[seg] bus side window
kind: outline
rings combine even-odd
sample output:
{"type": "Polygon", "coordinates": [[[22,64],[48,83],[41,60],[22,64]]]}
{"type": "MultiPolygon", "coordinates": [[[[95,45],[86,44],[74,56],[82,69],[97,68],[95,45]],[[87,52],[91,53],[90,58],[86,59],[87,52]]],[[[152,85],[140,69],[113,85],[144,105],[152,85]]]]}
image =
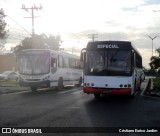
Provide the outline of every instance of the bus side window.
{"type": "Polygon", "coordinates": [[[69,67],[71,68],[75,68],[75,62],[73,58],[69,58],[69,67]]]}
{"type": "Polygon", "coordinates": [[[64,64],[63,57],[62,56],[58,56],[58,65],[60,68],[64,68],[64,64]]]}
{"type": "Polygon", "coordinates": [[[80,69],[81,69],[80,62],[79,60],[75,60],[75,68],[80,69]]]}
{"type": "Polygon", "coordinates": [[[64,66],[65,68],[69,68],[69,60],[66,56],[64,59],[64,66]]]}

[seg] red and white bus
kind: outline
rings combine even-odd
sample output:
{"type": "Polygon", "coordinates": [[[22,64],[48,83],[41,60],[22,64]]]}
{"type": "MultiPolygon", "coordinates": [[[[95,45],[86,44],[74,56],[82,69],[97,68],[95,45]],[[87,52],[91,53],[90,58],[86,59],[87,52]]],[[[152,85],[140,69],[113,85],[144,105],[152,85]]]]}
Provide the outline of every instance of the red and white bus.
{"type": "Polygon", "coordinates": [[[127,95],[134,96],[137,89],[139,89],[142,81],[141,77],[142,75],[142,57],[138,51],[132,44],[131,42],[127,41],[98,41],[94,42],[90,42],[88,43],[86,48],[82,50],[81,55],[81,61],[83,61],[83,92],[89,94],[93,94],[96,98],[103,94],[123,95],[127,95]]]}

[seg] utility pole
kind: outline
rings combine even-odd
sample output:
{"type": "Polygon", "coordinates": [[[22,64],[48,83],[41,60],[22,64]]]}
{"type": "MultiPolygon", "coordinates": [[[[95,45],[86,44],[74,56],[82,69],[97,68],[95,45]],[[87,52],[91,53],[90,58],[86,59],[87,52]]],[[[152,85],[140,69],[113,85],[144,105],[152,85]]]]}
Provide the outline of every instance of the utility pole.
{"type": "Polygon", "coordinates": [[[144,35],[146,36],[152,40],[152,58],[153,56],[153,40],[157,38],[158,36],[151,37],[150,35],[144,35]]]}
{"type": "Polygon", "coordinates": [[[28,12],[29,12],[30,9],[31,11],[31,17],[24,17],[27,18],[32,18],[32,36],[33,38],[35,33],[34,28],[34,18],[37,16],[34,16],[34,10],[38,10],[37,11],[42,9],[42,6],[40,4],[39,7],[35,5],[31,6],[33,7],[28,8],[27,9],[23,3],[22,8],[23,9],[28,12]]]}
{"type": "Polygon", "coordinates": [[[89,33],[88,38],[91,38],[94,43],[96,37],[97,38],[98,38],[98,34],[90,34],[89,33]]]}

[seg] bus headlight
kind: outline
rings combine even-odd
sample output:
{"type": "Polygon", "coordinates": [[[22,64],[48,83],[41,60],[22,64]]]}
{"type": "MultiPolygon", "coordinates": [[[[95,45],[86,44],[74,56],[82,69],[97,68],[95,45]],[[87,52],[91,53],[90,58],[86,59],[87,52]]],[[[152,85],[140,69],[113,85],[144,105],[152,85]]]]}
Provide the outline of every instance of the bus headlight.
{"type": "Polygon", "coordinates": [[[85,85],[86,87],[91,85],[88,83],[84,83],[84,87],[85,85]]]}
{"type": "Polygon", "coordinates": [[[47,80],[51,77],[49,75],[45,77],[44,76],[43,80],[47,80]]]}

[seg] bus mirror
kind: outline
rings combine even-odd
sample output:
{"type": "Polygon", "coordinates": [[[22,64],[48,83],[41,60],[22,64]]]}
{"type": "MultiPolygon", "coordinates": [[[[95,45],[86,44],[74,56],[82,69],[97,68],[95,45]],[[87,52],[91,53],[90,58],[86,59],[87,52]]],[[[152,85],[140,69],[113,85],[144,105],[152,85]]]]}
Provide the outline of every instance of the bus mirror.
{"type": "Polygon", "coordinates": [[[83,48],[81,51],[80,57],[80,61],[83,62],[86,54],[86,48],[83,48]]]}
{"type": "Polygon", "coordinates": [[[56,59],[55,58],[51,58],[51,67],[55,67],[56,61],[56,59]]]}

